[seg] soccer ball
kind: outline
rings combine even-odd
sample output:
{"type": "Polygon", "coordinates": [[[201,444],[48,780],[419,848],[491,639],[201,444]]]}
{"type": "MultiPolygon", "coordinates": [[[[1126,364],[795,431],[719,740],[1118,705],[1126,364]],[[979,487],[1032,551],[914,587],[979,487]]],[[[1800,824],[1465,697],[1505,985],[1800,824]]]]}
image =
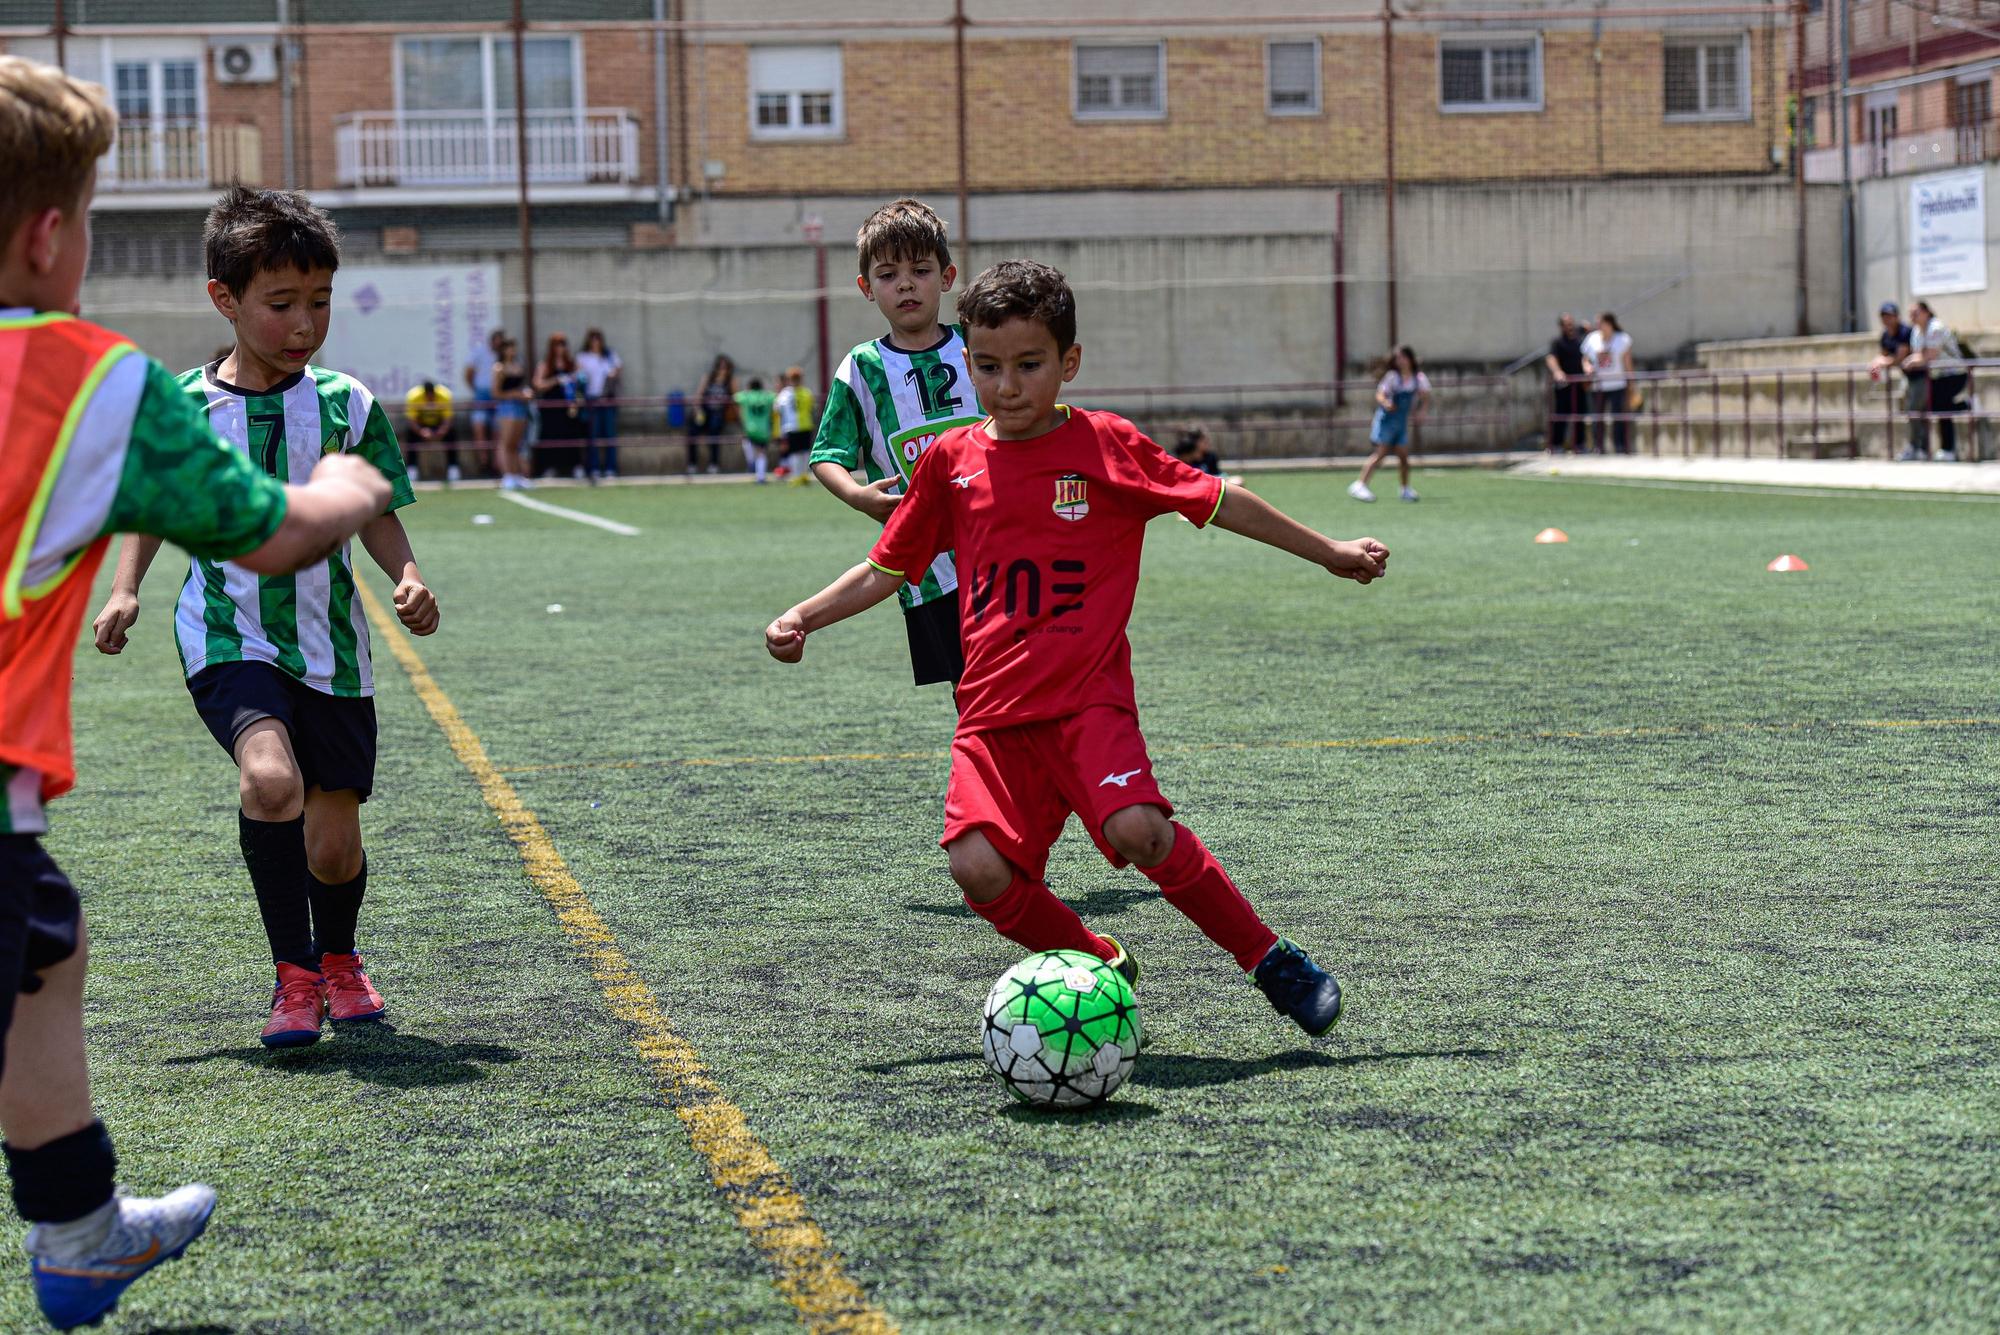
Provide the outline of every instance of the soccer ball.
{"type": "Polygon", "coordinates": [[[994,984],[985,1004],[983,1048],[988,1065],[1018,1098],[1039,1108],[1078,1109],[1102,1104],[1130,1077],[1139,1051],[1141,1032],[1136,997],[1123,976],[1097,956],[1084,952],[1061,950],[1035,954],[1012,967],[994,984]]]}

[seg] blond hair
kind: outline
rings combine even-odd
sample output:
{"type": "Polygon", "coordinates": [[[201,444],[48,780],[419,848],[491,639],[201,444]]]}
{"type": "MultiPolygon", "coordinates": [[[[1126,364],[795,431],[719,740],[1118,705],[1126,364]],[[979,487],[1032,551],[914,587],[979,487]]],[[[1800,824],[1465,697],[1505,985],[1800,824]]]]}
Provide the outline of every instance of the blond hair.
{"type": "Polygon", "coordinates": [[[872,212],[857,232],[857,248],[860,273],[865,276],[873,264],[881,260],[915,261],[934,257],[941,268],[951,266],[945,223],[928,205],[905,196],[872,212]]]}
{"type": "Polygon", "coordinates": [[[48,208],[70,210],[78,207],[96,161],[109,151],[116,135],[117,117],[101,86],[72,78],[59,69],[16,56],[0,55],[0,179],[8,183],[0,195],[0,245],[4,245],[24,222],[48,208]]]}

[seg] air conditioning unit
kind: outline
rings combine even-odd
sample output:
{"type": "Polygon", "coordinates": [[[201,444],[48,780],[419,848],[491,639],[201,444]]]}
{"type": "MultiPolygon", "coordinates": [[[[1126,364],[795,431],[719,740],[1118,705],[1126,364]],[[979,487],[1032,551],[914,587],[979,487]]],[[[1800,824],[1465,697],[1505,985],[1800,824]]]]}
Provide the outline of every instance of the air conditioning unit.
{"type": "Polygon", "coordinates": [[[217,83],[230,84],[276,82],[279,70],[276,42],[250,39],[211,39],[210,46],[214,77],[217,83]]]}

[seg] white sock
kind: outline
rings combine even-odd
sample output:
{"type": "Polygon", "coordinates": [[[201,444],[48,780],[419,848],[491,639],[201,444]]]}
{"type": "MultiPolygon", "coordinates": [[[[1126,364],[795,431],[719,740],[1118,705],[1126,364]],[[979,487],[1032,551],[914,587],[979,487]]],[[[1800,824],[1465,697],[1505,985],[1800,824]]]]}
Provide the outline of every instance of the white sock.
{"type": "Polygon", "coordinates": [[[28,1235],[26,1246],[31,1253],[46,1260],[58,1262],[82,1261],[92,1256],[108,1234],[118,1215],[118,1200],[114,1197],[95,1210],[77,1219],[62,1223],[36,1223],[28,1235]]]}

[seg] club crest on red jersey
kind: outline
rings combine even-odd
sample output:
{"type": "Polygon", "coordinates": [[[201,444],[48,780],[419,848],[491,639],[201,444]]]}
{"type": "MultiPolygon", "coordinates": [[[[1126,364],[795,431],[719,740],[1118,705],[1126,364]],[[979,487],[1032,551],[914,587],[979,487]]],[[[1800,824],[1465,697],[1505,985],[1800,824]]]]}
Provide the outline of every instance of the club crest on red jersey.
{"type": "Polygon", "coordinates": [[[1069,521],[1080,521],[1088,515],[1087,480],[1079,474],[1071,473],[1058,478],[1055,483],[1055,499],[1053,508],[1056,516],[1069,521]]]}

